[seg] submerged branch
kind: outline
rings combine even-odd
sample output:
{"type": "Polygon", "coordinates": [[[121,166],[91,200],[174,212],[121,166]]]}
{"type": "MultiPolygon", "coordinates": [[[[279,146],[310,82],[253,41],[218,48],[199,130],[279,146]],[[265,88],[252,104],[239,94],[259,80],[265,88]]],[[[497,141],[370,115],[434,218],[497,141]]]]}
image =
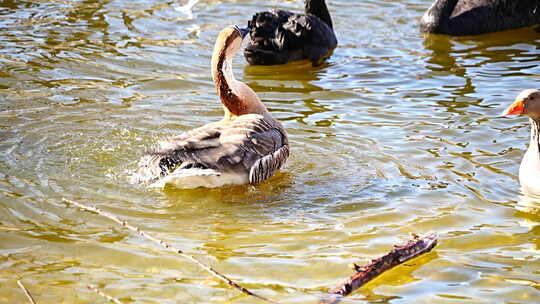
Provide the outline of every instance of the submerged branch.
{"type": "Polygon", "coordinates": [[[18,281],[17,279],[17,283],[24,292],[28,299],[32,304],[36,304],[35,300],[34,299],[30,293],[19,279],[18,281]]]}
{"type": "Polygon", "coordinates": [[[170,244],[149,234],[137,227],[130,224],[126,221],[121,220],[121,219],[94,206],[88,206],[81,203],[63,198],[64,202],[74,205],[84,210],[96,213],[113,221],[149,240],[157,244],[190,260],[217,278],[223,281],[229,285],[245,294],[249,295],[270,303],[278,303],[274,301],[259,295],[251,291],[214,269],[210,266],[205,264],[193,256],[185,253],[180,249],[176,248],[170,244]]]}
{"type": "Polygon", "coordinates": [[[93,291],[102,297],[103,297],[109,301],[114,303],[117,304],[123,304],[121,301],[105,293],[96,287],[97,286],[90,285],[87,286],[88,289],[93,291]]]}
{"type": "Polygon", "coordinates": [[[438,236],[435,232],[421,237],[416,235],[404,245],[394,247],[392,251],[381,257],[373,260],[368,264],[362,267],[354,264],[356,273],[351,276],[337,287],[330,291],[330,295],[321,301],[322,304],[334,304],[339,303],[344,296],[346,296],[362,286],[380,274],[406,261],[429,251],[434,248],[437,243],[438,236]]]}

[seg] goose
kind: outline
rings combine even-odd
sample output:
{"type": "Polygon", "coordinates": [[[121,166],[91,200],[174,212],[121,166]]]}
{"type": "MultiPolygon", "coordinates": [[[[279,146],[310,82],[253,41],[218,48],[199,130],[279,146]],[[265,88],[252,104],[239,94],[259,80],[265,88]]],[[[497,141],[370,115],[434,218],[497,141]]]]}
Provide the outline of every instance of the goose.
{"type": "Polygon", "coordinates": [[[159,142],[156,148],[145,153],[141,158],[132,180],[139,183],[151,183],[150,186],[161,188],[168,184],[178,188],[217,187],[238,184],[257,183],[270,177],[284,164],[289,154],[289,145],[287,133],[281,123],[274,118],[252,89],[246,84],[235,79],[232,69],[232,59],[239,49],[248,30],[230,26],[220,32],[215,43],[211,63],[212,77],[224,110],[223,120],[213,122],[159,142]]]}
{"type": "Polygon", "coordinates": [[[313,65],[317,65],[330,56],[337,45],[337,40],[333,30],[333,26],[329,11],[324,0],[305,0],[305,14],[298,14],[282,10],[275,10],[256,13],[248,23],[250,31],[250,38],[243,54],[250,65],[271,65],[284,64],[288,62],[309,59],[313,65]]]}
{"type": "Polygon", "coordinates": [[[431,7],[426,11],[421,20],[420,28],[422,32],[455,35],[474,35],[512,29],[539,24],[540,22],[540,1],[536,0],[435,0],[431,7]]]}
{"type": "Polygon", "coordinates": [[[519,180],[524,192],[534,194],[540,194],[540,90],[527,89],[523,91],[517,96],[515,100],[503,113],[503,115],[527,115],[531,124],[531,133],[529,146],[522,160],[519,171],[519,180]]]}

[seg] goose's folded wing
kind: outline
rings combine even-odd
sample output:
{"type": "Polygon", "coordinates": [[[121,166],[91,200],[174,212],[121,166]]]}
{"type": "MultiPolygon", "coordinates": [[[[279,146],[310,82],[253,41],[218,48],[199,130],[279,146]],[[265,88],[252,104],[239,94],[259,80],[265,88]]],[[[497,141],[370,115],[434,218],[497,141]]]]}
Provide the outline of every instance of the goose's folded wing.
{"type": "Polygon", "coordinates": [[[289,154],[289,147],[286,133],[279,123],[275,121],[269,121],[263,118],[259,115],[255,115],[251,118],[246,115],[245,119],[240,119],[235,122],[235,127],[224,130],[220,138],[221,146],[215,150],[219,156],[218,156],[215,169],[225,171],[230,170],[239,171],[243,174],[248,175],[250,183],[256,183],[271,177],[285,162],[289,154]]]}
{"type": "Polygon", "coordinates": [[[250,182],[258,182],[271,176],[285,161],[288,155],[288,144],[286,136],[278,122],[265,120],[262,115],[251,114],[239,117],[233,121],[214,123],[182,134],[161,143],[159,148],[146,154],[141,160],[136,175],[148,177],[141,181],[150,181],[167,174],[177,168],[199,168],[216,170],[222,172],[237,172],[241,174],[249,174],[250,182]]]}
{"type": "Polygon", "coordinates": [[[144,154],[139,161],[137,169],[131,178],[132,182],[138,183],[142,183],[154,181],[160,177],[166,175],[175,168],[179,166],[194,166],[194,161],[186,162],[186,159],[180,158],[179,151],[185,151],[210,149],[220,145],[219,141],[222,125],[216,123],[212,123],[183,133],[177,136],[160,141],[157,146],[144,154]]]}
{"type": "Polygon", "coordinates": [[[181,149],[201,149],[213,147],[219,145],[219,137],[224,126],[225,125],[218,122],[213,122],[189,131],[187,131],[177,136],[169,138],[158,143],[158,150],[169,150],[169,151],[181,149]]]}
{"type": "MultiPolygon", "coordinates": [[[[268,140],[268,137],[271,137],[274,144],[281,143],[281,146],[275,145],[271,148],[269,144],[267,150],[256,152],[259,157],[251,167],[249,173],[249,179],[250,183],[257,183],[270,177],[284,164],[289,155],[289,145],[282,142],[283,134],[276,130],[272,130],[264,134],[265,139],[268,140]]],[[[255,148],[260,150],[260,147],[255,148]]]]}

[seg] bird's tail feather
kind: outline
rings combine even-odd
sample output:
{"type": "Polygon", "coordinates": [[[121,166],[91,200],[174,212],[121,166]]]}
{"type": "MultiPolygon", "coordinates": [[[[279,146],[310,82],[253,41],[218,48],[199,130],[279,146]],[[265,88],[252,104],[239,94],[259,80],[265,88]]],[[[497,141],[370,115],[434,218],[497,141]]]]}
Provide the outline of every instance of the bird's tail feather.
{"type": "Polygon", "coordinates": [[[156,181],[149,186],[155,188],[163,188],[166,184],[171,184],[179,188],[195,188],[201,186],[208,186],[207,184],[211,183],[211,180],[215,179],[221,175],[221,173],[212,169],[191,168],[189,169],[178,169],[156,181]]]}

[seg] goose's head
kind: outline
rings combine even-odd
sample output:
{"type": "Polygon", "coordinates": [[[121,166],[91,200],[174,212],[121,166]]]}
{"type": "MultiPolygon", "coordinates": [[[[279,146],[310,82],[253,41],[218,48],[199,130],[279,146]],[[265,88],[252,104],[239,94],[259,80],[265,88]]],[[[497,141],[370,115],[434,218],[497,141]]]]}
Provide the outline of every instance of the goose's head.
{"type": "Polygon", "coordinates": [[[232,58],[240,48],[243,40],[249,30],[240,28],[236,26],[232,26],[224,29],[220,32],[216,40],[212,57],[212,75],[217,92],[220,99],[224,106],[226,119],[231,119],[238,116],[246,114],[255,113],[263,115],[270,115],[254,91],[246,84],[234,78],[232,66],[232,58]]]}
{"type": "Polygon", "coordinates": [[[215,43],[212,57],[212,61],[220,61],[228,59],[231,59],[240,48],[243,39],[249,31],[249,29],[240,28],[237,26],[229,26],[221,31],[218,36],[215,43]]]}
{"type": "Polygon", "coordinates": [[[517,96],[515,100],[502,114],[505,115],[526,115],[535,120],[540,120],[540,90],[528,89],[529,90],[524,90],[517,96]]]}

